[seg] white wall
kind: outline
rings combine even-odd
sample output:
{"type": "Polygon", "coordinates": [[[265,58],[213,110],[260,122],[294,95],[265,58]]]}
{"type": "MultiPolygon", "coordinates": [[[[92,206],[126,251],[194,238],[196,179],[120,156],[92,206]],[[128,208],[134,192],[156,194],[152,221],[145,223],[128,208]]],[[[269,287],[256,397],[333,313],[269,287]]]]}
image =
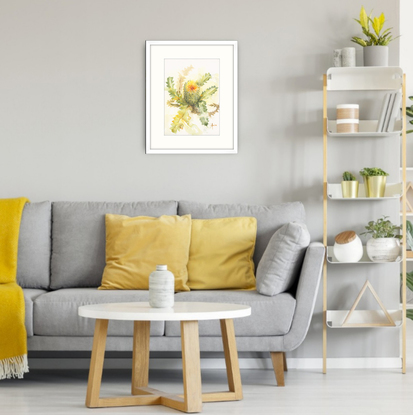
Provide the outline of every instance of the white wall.
{"type": "MultiPolygon", "coordinates": [[[[400,32],[401,36],[400,41],[400,66],[403,68],[407,78],[406,82],[408,95],[413,95],[413,49],[412,45],[413,39],[413,27],[412,23],[413,13],[413,2],[410,0],[400,0],[400,32]]],[[[411,105],[412,103],[408,101],[406,105],[411,105]]]]}
{"type": "MultiPolygon", "coordinates": [[[[360,5],[359,0],[315,0],[311,1],[257,0],[210,0],[205,4],[200,2],[178,3],[165,0],[22,0],[10,1],[2,0],[0,18],[0,152],[0,197],[28,196],[32,201],[49,200],[101,200],[115,201],[181,199],[215,203],[243,203],[266,204],[297,200],[305,202],[312,239],[321,240],[322,233],[322,75],[331,64],[333,48],[351,46],[350,37],[361,32],[352,18],[358,16],[360,5]],[[237,40],[239,45],[239,155],[144,155],[145,117],[145,40],[166,40],[237,40]]],[[[378,332],[368,333],[369,344],[360,331],[332,334],[335,355],[394,355],[399,352],[395,332],[385,334],[394,340],[382,346],[378,332]]],[[[354,148],[332,159],[331,172],[335,179],[347,168],[359,169],[374,156],[377,163],[387,163],[390,147],[370,155],[364,144],[354,142],[354,148]]],[[[365,9],[385,14],[395,33],[399,32],[399,2],[386,0],[364,1],[365,9]]],[[[321,357],[320,299],[308,341],[297,352],[298,356],[321,357]]],[[[338,210],[334,230],[353,223],[358,231],[369,217],[338,210]]],[[[390,47],[390,63],[397,66],[399,53],[397,40],[390,47]]],[[[354,280],[346,285],[350,294],[357,291],[361,280],[354,280]]],[[[341,296],[333,292],[337,307],[341,296]]],[[[394,303],[397,299],[392,295],[387,301],[394,303]]]]}

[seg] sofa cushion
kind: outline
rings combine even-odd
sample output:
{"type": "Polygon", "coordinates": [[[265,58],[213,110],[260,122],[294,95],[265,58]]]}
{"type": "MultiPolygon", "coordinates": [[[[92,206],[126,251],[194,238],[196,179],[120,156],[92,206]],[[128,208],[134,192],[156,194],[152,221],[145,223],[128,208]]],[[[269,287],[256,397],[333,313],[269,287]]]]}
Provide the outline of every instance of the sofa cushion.
{"type": "Polygon", "coordinates": [[[252,259],[255,247],[257,223],[255,218],[250,217],[242,218],[226,218],[202,220],[198,219],[192,220],[192,231],[188,269],[189,278],[188,283],[191,290],[240,289],[250,290],[255,288],[254,264],[252,259]]]}
{"type": "Polygon", "coordinates": [[[187,284],[188,278],[188,272],[187,268],[191,238],[191,215],[164,215],[157,218],[144,216],[132,217],[121,215],[107,214],[105,218],[106,228],[106,264],[102,278],[102,283],[99,289],[122,289],[149,290],[149,277],[159,264],[166,264],[169,271],[173,273],[175,291],[190,291],[187,284]]]}
{"type": "Polygon", "coordinates": [[[47,201],[38,203],[29,203],[25,205],[22,216],[19,235],[18,256],[17,279],[18,284],[24,288],[48,288],[50,284],[50,264],[51,242],[51,203],[47,201]]]}
{"type": "Polygon", "coordinates": [[[292,222],[282,226],[272,237],[259,263],[256,276],[257,282],[257,291],[261,294],[273,296],[286,291],[291,288],[299,274],[305,253],[306,249],[310,242],[310,235],[305,224],[296,222],[292,222]]]}
{"type": "MultiPolygon", "coordinates": [[[[94,288],[75,288],[73,289],[63,289],[45,294],[37,298],[34,303],[34,334],[44,336],[93,336],[94,330],[95,320],[78,316],[78,307],[84,305],[110,303],[115,303],[148,301],[149,297],[148,291],[127,290],[129,291],[108,290],[100,291],[94,288]]],[[[133,321],[110,321],[108,332],[108,336],[133,336],[133,321]]],[[[151,322],[151,336],[160,336],[164,335],[164,322],[151,322]]]]}
{"type": "Polygon", "coordinates": [[[25,324],[27,335],[28,337],[32,337],[34,333],[33,332],[33,308],[34,300],[41,295],[47,293],[47,291],[39,289],[24,288],[23,290],[25,305],[25,324]]]}
{"type": "Polygon", "coordinates": [[[98,287],[101,283],[102,276],[105,265],[105,214],[109,213],[130,216],[149,216],[158,217],[162,215],[177,215],[177,203],[173,201],[159,201],[155,202],[110,203],[102,202],[54,202],[52,206],[52,215],[53,219],[52,234],[51,289],[71,287],[98,287]]]}
{"type": "Polygon", "coordinates": [[[179,201],[178,210],[179,215],[191,214],[192,219],[207,219],[229,217],[240,217],[251,216],[257,218],[257,236],[254,257],[255,268],[257,267],[271,237],[281,226],[289,222],[295,221],[305,223],[305,211],[302,202],[296,202],[265,206],[237,204],[207,204],[184,201],[179,201]]]}
{"type": "MultiPolygon", "coordinates": [[[[193,291],[185,293],[179,293],[175,294],[175,302],[206,302],[229,303],[248,305],[252,307],[252,313],[249,317],[234,319],[235,332],[236,336],[244,336],[248,337],[261,336],[274,336],[283,335],[289,332],[295,310],[296,301],[291,294],[285,293],[272,297],[263,296],[255,291],[216,290],[218,291],[193,291]]],[[[219,320],[199,321],[199,332],[200,336],[221,336],[219,320]]],[[[179,322],[167,321],[165,324],[165,336],[180,336],[180,326],[179,322]]]]}

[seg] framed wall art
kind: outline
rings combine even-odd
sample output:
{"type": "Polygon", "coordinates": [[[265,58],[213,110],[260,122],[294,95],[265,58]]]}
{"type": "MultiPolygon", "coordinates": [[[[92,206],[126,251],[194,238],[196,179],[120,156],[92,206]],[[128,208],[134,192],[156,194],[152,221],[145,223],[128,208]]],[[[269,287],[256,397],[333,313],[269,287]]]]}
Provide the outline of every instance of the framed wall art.
{"type": "Polygon", "coordinates": [[[237,110],[237,41],[146,41],[146,154],[197,154],[238,153],[237,110]]]}

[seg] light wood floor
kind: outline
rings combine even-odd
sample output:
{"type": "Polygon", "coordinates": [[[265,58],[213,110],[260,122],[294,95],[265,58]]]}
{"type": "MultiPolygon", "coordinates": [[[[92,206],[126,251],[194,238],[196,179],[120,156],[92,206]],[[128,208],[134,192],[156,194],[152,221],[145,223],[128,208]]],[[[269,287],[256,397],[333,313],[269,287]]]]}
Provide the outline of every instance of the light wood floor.
{"type": "MultiPolygon", "coordinates": [[[[242,370],[244,400],[239,402],[215,403],[204,403],[202,413],[211,414],[296,415],[394,415],[413,414],[413,322],[408,321],[408,371],[406,375],[402,375],[399,370],[377,369],[366,370],[352,369],[329,370],[328,375],[323,375],[320,370],[291,370],[286,373],[286,386],[280,389],[275,386],[274,372],[267,370],[242,370]]],[[[160,406],[93,409],[88,409],[84,407],[88,371],[66,370],[68,371],[51,370],[49,371],[33,371],[23,380],[14,380],[0,381],[0,415],[47,414],[60,415],[95,414],[178,414],[179,412],[160,406]]],[[[130,372],[123,370],[112,370],[104,372],[102,384],[102,396],[128,394],[130,390],[130,372]]],[[[174,393],[182,393],[182,375],[179,371],[171,370],[165,371],[155,370],[150,372],[150,386],[155,388],[174,393]]],[[[226,381],[226,370],[205,370],[202,372],[203,392],[209,392],[225,389],[226,381]]]]}

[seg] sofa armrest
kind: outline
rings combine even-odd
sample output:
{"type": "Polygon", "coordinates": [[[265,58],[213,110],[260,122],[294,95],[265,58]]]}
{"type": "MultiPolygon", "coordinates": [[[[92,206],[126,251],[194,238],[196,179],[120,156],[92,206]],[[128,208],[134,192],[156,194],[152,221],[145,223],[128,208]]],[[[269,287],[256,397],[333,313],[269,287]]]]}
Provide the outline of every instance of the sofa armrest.
{"type": "Polygon", "coordinates": [[[320,280],[325,253],[325,249],[323,244],[318,242],[312,242],[307,249],[304,259],[300,277],[298,282],[296,296],[296,308],[290,331],[284,337],[284,351],[290,351],[296,349],[304,340],[308,331],[312,317],[319,287],[320,280]]]}

